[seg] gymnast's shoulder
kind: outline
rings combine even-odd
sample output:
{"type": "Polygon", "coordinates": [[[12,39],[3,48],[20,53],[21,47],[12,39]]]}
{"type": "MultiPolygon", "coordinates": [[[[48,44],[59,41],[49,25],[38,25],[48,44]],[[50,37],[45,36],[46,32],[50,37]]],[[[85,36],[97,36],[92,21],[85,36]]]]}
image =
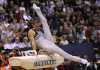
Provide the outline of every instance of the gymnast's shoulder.
{"type": "Polygon", "coordinates": [[[33,36],[35,36],[36,32],[32,29],[31,28],[28,32],[28,37],[33,36]]]}

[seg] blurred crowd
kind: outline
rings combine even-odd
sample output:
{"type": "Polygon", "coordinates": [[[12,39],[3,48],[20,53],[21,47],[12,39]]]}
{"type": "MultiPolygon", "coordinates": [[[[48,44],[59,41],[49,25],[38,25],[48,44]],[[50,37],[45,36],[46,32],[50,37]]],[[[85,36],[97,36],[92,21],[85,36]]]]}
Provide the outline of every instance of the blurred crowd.
{"type": "MultiPolygon", "coordinates": [[[[59,45],[68,45],[68,44],[77,42],[79,43],[86,42],[94,44],[94,46],[100,49],[100,7],[99,5],[100,1],[98,0],[93,2],[84,0],[78,0],[74,2],[68,2],[70,3],[64,2],[67,0],[46,0],[40,1],[36,0],[0,0],[0,50],[1,54],[0,54],[1,56],[3,52],[8,49],[8,50],[12,50],[16,48],[20,48],[31,47],[31,45],[28,39],[27,34],[28,31],[30,27],[30,21],[33,19],[38,19],[36,14],[32,8],[32,4],[35,2],[41,9],[44,15],[47,19],[53,36],[55,40],[55,43],[59,45]]],[[[4,57],[0,57],[1,60],[4,57]]]]}

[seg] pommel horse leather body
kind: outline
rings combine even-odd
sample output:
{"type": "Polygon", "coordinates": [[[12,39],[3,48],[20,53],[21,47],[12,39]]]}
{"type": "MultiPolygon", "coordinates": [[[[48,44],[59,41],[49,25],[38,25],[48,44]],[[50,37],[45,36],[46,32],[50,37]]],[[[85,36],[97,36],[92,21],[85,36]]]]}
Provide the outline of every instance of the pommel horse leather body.
{"type": "Polygon", "coordinates": [[[52,67],[50,68],[55,67],[60,65],[64,62],[64,58],[61,56],[57,54],[53,54],[49,56],[50,55],[44,55],[46,54],[42,55],[44,54],[40,55],[28,56],[15,57],[11,57],[9,60],[9,63],[13,66],[18,66],[25,69],[38,69],[45,68],[49,68],[52,67]]]}

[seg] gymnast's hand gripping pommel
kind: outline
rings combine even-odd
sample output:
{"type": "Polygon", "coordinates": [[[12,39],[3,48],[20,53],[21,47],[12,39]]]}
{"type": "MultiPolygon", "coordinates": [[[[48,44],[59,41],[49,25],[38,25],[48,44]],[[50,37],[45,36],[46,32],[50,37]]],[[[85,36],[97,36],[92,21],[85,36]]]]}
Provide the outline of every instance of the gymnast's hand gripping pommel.
{"type": "Polygon", "coordinates": [[[50,30],[50,29],[48,25],[47,20],[43,15],[39,7],[35,4],[33,4],[33,8],[34,10],[37,14],[40,19],[43,29],[42,27],[43,31],[45,32],[43,33],[45,37],[41,36],[36,40],[37,45],[41,48],[48,51],[49,52],[56,53],[62,56],[66,59],[77,62],[84,64],[85,64],[89,65],[90,63],[85,59],[75,56],[73,56],[68,53],[64,51],[55,44],[51,33],[50,30]]]}

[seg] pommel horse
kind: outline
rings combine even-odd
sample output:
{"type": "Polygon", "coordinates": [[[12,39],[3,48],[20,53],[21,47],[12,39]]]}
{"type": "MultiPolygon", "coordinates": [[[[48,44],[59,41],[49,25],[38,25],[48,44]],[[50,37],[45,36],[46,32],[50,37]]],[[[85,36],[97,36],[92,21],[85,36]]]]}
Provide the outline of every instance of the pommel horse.
{"type": "Polygon", "coordinates": [[[44,68],[53,68],[58,66],[62,64],[63,62],[64,64],[64,58],[61,56],[55,53],[53,54],[49,55],[51,56],[45,54],[41,54],[32,56],[26,56],[16,57],[12,57],[9,59],[9,63],[14,67],[15,66],[16,67],[20,67],[26,70],[36,70],[44,68]]]}

